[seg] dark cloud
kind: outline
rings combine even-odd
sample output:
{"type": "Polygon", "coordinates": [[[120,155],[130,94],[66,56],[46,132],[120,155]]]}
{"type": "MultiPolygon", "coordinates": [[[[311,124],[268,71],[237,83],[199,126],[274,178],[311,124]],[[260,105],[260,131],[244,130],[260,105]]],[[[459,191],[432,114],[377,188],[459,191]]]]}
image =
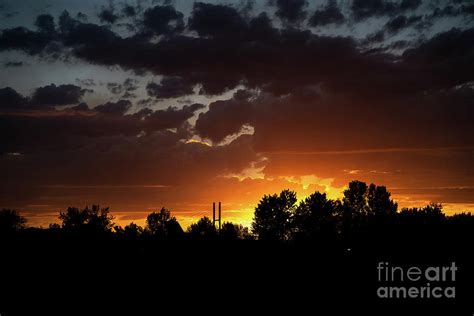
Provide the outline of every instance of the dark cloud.
{"type": "Polygon", "coordinates": [[[13,11],[11,12],[7,12],[3,14],[3,17],[7,19],[12,18],[16,16],[21,12],[17,11],[13,11]]]}
{"type": "Polygon", "coordinates": [[[142,107],[147,107],[151,106],[156,103],[156,100],[151,98],[147,98],[145,99],[141,99],[136,102],[137,104],[138,105],[142,107]]]}
{"type": "Polygon", "coordinates": [[[275,13],[277,17],[279,17],[284,23],[288,23],[293,24],[302,22],[306,18],[307,14],[305,10],[307,4],[307,0],[276,0],[271,2],[277,6],[277,9],[275,13]]]}
{"type": "Polygon", "coordinates": [[[76,15],[77,20],[79,20],[83,22],[86,22],[88,20],[88,16],[85,14],[81,12],[78,12],[76,15]]]}
{"type": "Polygon", "coordinates": [[[55,83],[47,86],[41,87],[36,89],[32,95],[31,100],[32,104],[40,106],[52,106],[67,105],[76,104],[80,102],[85,93],[90,91],[77,86],[71,84],[67,84],[56,86],[55,83]]]}
{"type": "Polygon", "coordinates": [[[10,87],[6,87],[1,89],[0,90],[0,108],[3,109],[14,109],[23,107],[27,106],[28,102],[28,100],[16,91],[10,87]]]}
{"type": "MultiPolygon", "coordinates": [[[[382,51],[361,52],[358,42],[349,37],[316,35],[306,30],[275,28],[266,14],[251,18],[244,18],[236,9],[227,6],[196,3],[189,21],[189,28],[196,31],[201,37],[167,34],[157,44],[138,34],[123,38],[107,28],[74,20],[67,14],[61,15],[57,40],[67,47],[74,56],[95,64],[118,65],[126,69],[145,70],[165,77],[160,84],[150,84],[147,89],[150,95],[162,98],[177,97],[192,93],[192,86],[201,85],[204,94],[219,94],[242,84],[249,88],[255,88],[278,97],[293,93],[302,87],[319,87],[324,93],[345,95],[360,100],[383,102],[397,96],[395,101],[440,89],[449,89],[456,85],[472,80],[472,30],[454,30],[437,36],[406,52],[401,56],[391,55],[382,51]],[[120,52],[114,55],[109,51],[120,52]]],[[[378,34],[380,42],[386,35],[419,23],[420,16],[397,15],[387,23],[384,31],[378,34]]],[[[397,12],[415,7],[401,2],[370,2],[364,5],[355,1],[354,6],[368,7],[360,16],[378,15],[387,10],[387,6],[394,6],[397,12]]],[[[214,140],[221,139],[228,132],[216,133],[206,130],[206,117],[203,113],[199,127],[202,133],[214,140]]],[[[15,47],[29,51],[31,43],[20,42],[15,47]]],[[[231,132],[239,131],[232,123],[228,125],[231,132]]],[[[39,36],[39,32],[28,31],[32,37],[39,36]]],[[[212,106],[212,113],[217,113],[217,106],[212,106]]]]}
{"type": "Polygon", "coordinates": [[[124,81],[123,85],[124,89],[129,92],[137,90],[139,88],[138,84],[138,80],[132,78],[128,78],[124,81]]]}
{"type": "Polygon", "coordinates": [[[111,83],[107,83],[107,89],[114,94],[118,94],[122,93],[123,89],[121,84],[113,82],[111,83]]]}
{"type": "Polygon", "coordinates": [[[432,18],[455,17],[462,16],[469,17],[470,15],[474,15],[474,4],[468,2],[467,0],[465,5],[462,1],[456,1],[452,4],[448,4],[442,7],[436,6],[430,16],[432,18]]]}
{"type": "Polygon", "coordinates": [[[9,62],[5,62],[2,64],[6,67],[20,67],[25,65],[25,63],[21,61],[7,61],[9,62]]]}
{"type": "MultiPolygon", "coordinates": [[[[348,38],[317,36],[306,31],[290,30],[277,30],[272,27],[265,15],[261,15],[247,24],[242,20],[230,27],[224,26],[211,29],[222,34],[238,30],[237,25],[243,24],[238,37],[228,36],[222,38],[216,34],[217,38],[198,38],[179,36],[164,39],[157,45],[140,42],[135,38],[111,40],[109,44],[107,39],[96,43],[79,47],[75,54],[91,62],[109,65],[118,64],[126,68],[150,70],[159,74],[185,77],[192,84],[201,84],[203,94],[219,94],[235,87],[243,81],[247,81],[252,85],[265,85],[284,94],[287,84],[296,86],[305,80],[315,80],[313,75],[299,72],[298,68],[308,69],[321,66],[321,70],[330,66],[323,58],[331,55],[334,62],[337,56],[346,55],[346,63],[357,57],[355,43],[348,38]],[[116,55],[108,54],[113,46],[122,53],[116,55]],[[294,77],[297,72],[301,75],[291,84],[286,78],[294,77]],[[255,41],[261,38],[261,42],[255,45],[255,41]],[[276,83],[269,86],[269,81],[276,83]],[[136,55],[142,56],[137,60],[136,55]]],[[[200,14],[194,12],[195,23],[203,20],[195,18],[204,11],[199,9],[200,14]]],[[[203,28],[199,28],[201,34],[212,35],[205,32],[203,28]]],[[[228,9],[233,13],[238,14],[232,9],[228,9]]]]}
{"type": "Polygon", "coordinates": [[[67,205],[94,200],[107,201],[107,203],[119,202],[121,209],[146,203],[169,203],[169,199],[182,203],[184,201],[194,203],[209,199],[209,184],[216,183],[216,178],[221,187],[225,183],[220,176],[232,173],[237,173],[246,168],[259,156],[252,150],[251,141],[248,137],[241,137],[228,145],[211,147],[200,143],[185,143],[186,135],[181,132],[162,131],[142,137],[128,136],[103,137],[91,139],[83,146],[63,150],[59,156],[56,151],[39,152],[16,156],[0,155],[0,171],[5,180],[0,183],[0,202],[5,205],[11,203],[24,205],[39,198],[47,198],[42,202],[49,203],[49,198],[55,199],[54,205],[65,203],[67,205]],[[147,185],[151,187],[156,184],[164,185],[165,187],[146,189],[147,185]],[[120,186],[126,186],[128,190],[120,190],[120,186]],[[190,191],[190,195],[182,194],[190,191]]]}
{"type": "Polygon", "coordinates": [[[109,44],[115,40],[119,40],[121,38],[108,28],[90,23],[83,23],[73,19],[67,11],[64,11],[59,18],[59,27],[61,32],[59,39],[67,46],[78,48],[78,55],[80,51],[79,47],[84,46],[91,46],[96,45],[100,46],[109,44]]]}
{"type": "Polygon", "coordinates": [[[75,106],[70,108],[70,110],[75,111],[85,111],[85,112],[90,110],[90,109],[87,103],[81,103],[75,106]]]}
{"type": "Polygon", "coordinates": [[[107,8],[103,7],[99,13],[98,16],[101,22],[110,23],[108,24],[113,24],[118,21],[120,17],[116,14],[115,13],[113,8],[107,8]]]}
{"type": "Polygon", "coordinates": [[[467,5],[463,5],[460,9],[460,10],[463,14],[470,15],[474,15],[474,4],[471,4],[467,5]]]}
{"type": "Polygon", "coordinates": [[[392,34],[394,34],[398,32],[403,29],[415,24],[421,22],[423,17],[421,16],[413,16],[407,17],[403,15],[400,15],[396,17],[387,22],[386,26],[385,26],[387,31],[392,34]]]}
{"type": "Polygon", "coordinates": [[[137,98],[137,95],[135,93],[126,91],[122,96],[121,98],[124,99],[132,99],[137,98]]]}
{"type": "Polygon", "coordinates": [[[243,100],[239,102],[234,99],[214,103],[207,112],[201,114],[196,124],[196,131],[203,137],[216,141],[239,132],[243,125],[247,124],[255,128],[253,137],[257,151],[271,152],[276,151],[341,151],[366,149],[436,147],[474,145],[474,130],[469,118],[473,116],[472,99],[474,92],[473,88],[455,89],[430,96],[408,96],[391,101],[384,99],[384,107],[378,107],[382,99],[374,96],[371,99],[337,95],[327,95],[315,89],[307,88],[289,95],[276,98],[264,94],[252,101],[243,100]]]}
{"type": "Polygon", "coordinates": [[[429,80],[431,85],[431,89],[458,85],[473,80],[474,66],[474,29],[470,29],[462,30],[454,28],[447,32],[438,34],[430,40],[421,43],[418,47],[405,51],[403,56],[407,66],[424,71],[425,75],[424,80],[429,80]]]}
{"type": "MultiPolygon", "coordinates": [[[[404,15],[399,15],[393,18],[392,18],[385,24],[383,28],[373,33],[367,35],[363,43],[369,44],[374,43],[380,43],[386,40],[388,37],[393,36],[406,29],[410,29],[410,27],[414,27],[418,30],[422,30],[432,25],[428,18],[418,15],[414,15],[408,17],[404,15]]],[[[391,43],[384,48],[387,49],[394,49],[398,50],[407,48],[409,42],[405,40],[395,42],[391,43]]]]}
{"type": "Polygon", "coordinates": [[[314,27],[320,26],[324,26],[330,24],[340,24],[344,22],[345,18],[337,4],[336,0],[329,0],[327,4],[324,8],[316,10],[310,18],[308,24],[314,27]]]}
{"type": "Polygon", "coordinates": [[[31,109],[42,109],[58,106],[76,104],[80,102],[85,93],[90,92],[92,90],[82,89],[81,87],[69,84],[56,86],[55,83],[47,86],[37,88],[30,97],[24,97],[12,88],[8,87],[0,89],[0,103],[2,108],[7,109],[14,109],[18,110],[31,109]]]}
{"type": "Polygon", "coordinates": [[[197,32],[200,36],[223,37],[228,37],[229,40],[236,36],[240,37],[241,33],[246,31],[247,26],[246,22],[237,10],[231,7],[223,5],[217,5],[199,2],[195,2],[193,8],[193,10],[188,22],[188,28],[197,32]]]}
{"type": "Polygon", "coordinates": [[[154,129],[158,129],[158,130],[170,128],[174,128],[179,126],[192,117],[193,117],[195,112],[204,108],[204,105],[196,103],[191,105],[186,105],[179,109],[175,107],[170,107],[165,110],[157,110],[150,114],[146,118],[148,123],[146,123],[154,129]]]}
{"type": "MultiPolygon", "coordinates": [[[[80,22],[71,18],[68,13],[63,13],[59,19],[60,31],[58,38],[64,46],[68,47],[68,52],[76,57],[95,64],[116,65],[139,72],[148,71],[168,77],[179,77],[186,78],[190,84],[201,84],[201,93],[210,95],[222,93],[246,81],[255,86],[266,86],[285,92],[283,88],[290,82],[286,79],[295,74],[299,66],[308,69],[315,67],[327,67],[327,63],[322,61],[322,57],[347,55],[347,61],[355,57],[356,45],[352,39],[339,37],[318,36],[306,31],[291,29],[278,30],[274,28],[266,15],[262,14],[246,22],[234,8],[197,3],[190,19],[190,27],[207,38],[199,38],[188,36],[170,36],[163,39],[157,44],[150,43],[147,39],[138,35],[123,39],[106,27],[80,22]],[[276,83],[269,85],[269,78],[276,83]],[[111,50],[120,53],[110,54],[111,50]],[[280,68],[277,73],[275,66],[280,68]]],[[[30,43],[22,37],[13,48],[31,51],[30,43]]],[[[297,85],[313,76],[303,74],[292,84],[297,85]]],[[[38,32],[32,32],[31,36],[38,36],[38,32]]]]}
{"type": "Polygon", "coordinates": [[[114,114],[123,114],[129,110],[131,108],[132,104],[130,101],[126,100],[120,100],[116,102],[108,102],[104,104],[99,105],[94,108],[95,111],[103,113],[114,114]]]}
{"type": "Polygon", "coordinates": [[[387,2],[384,0],[353,0],[351,8],[355,18],[359,20],[373,16],[391,15],[395,11],[396,5],[392,2],[387,2]]]}
{"type": "MultiPolygon", "coordinates": [[[[196,31],[200,37],[172,34],[168,34],[155,43],[139,33],[126,37],[122,37],[105,27],[72,19],[66,12],[60,16],[58,34],[51,40],[65,47],[65,52],[87,62],[109,66],[119,66],[139,72],[151,72],[173,82],[174,91],[165,84],[152,84],[149,90],[163,97],[179,96],[190,91],[191,86],[200,85],[202,94],[211,95],[220,94],[243,84],[250,88],[258,88],[278,95],[290,93],[293,89],[308,85],[322,85],[331,92],[348,91],[372,95],[374,86],[381,91],[404,92],[428,88],[433,79],[424,74],[432,72],[430,66],[425,64],[426,70],[417,66],[407,69],[401,57],[379,52],[368,55],[360,51],[359,43],[350,37],[316,35],[307,30],[275,28],[266,14],[251,18],[245,18],[234,8],[228,6],[196,3],[189,19],[189,29],[196,31]],[[360,76],[368,79],[375,86],[360,83],[360,76]]],[[[24,29],[14,41],[5,40],[14,29],[6,29],[0,38],[0,46],[4,49],[20,49],[28,52],[37,51],[44,54],[48,41],[39,45],[34,41],[27,41],[28,37],[36,38],[41,37],[41,33],[24,29]]],[[[389,21],[387,28],[394,32],[402,27],[415,26],[419,23],[419,16],[401,16],[389,21]]],[[[401,2],[390,2],[369,1],[364,4],[354,1],[353,7],[373,5],[369,12],[384,12],[389,2],[397,9],[389,14],[400,11],[401,2]]],[[[382,40],[385,34],[379,33],[374,40],[382,40]]],[[[445,81],[448,87],[460,80],[445,81]]]]}
{"type": "Polygon", "coordinates": [[[448,5],[442,8],[438,7],[436,7],[431,15],[431,17],[435,18],[444,17],[455,16],[459,15],[459,11],[453,6],[452,5],[448,5]]]}
{"type": "Polygon", "coordinates": [[[402,0],[399,7],[400,7],[401,10],[414,10],[418,8],[422,3],[422,0],[402,0]]]}
{"type": "Polygon", "coordinates": [[[226,136],[236,134],[240,131],[245,124],[248,124],[254,121],[254,104],[249,101],[250,95],[246,95],[245,90],[240,90],[235,93],[232,99],[228,100],[217,101],[210,104],[208,111],[200,114],[195,126],[196,130],[201,137],[212,140],[214,142],[221,142],[226,136]]]}
{"type": "Polygon", "coordinates": [[[122,9],[122,14],[127,17],[134,17],[137,13],[137,11],[135,7],[131,5],[125,5],[122,9]]]}
{"type": "Polygon", "coordinates": [[[137,90],[138,88],[138,81],[135,79],[131,78],[127,78],[123,83],[117,83],[115,82],[107,83],[107,89],[114,94],[120,94],[124,93],[128,96],[132,96],[132,92],[137,90]]]}
{"type": "Polygon", "coordinates": [[[412,11],[416,9],[421,5],[422,1],[420,0],[403,0],[400,2],[395,1],[379,0],[353,0],[351,7],[352,12],[356,20],[362,20],[371,17],[389,16],[393,16],[402,13],[406,11],[412,11]]]}
{"type": "Polygon", "coordinates": [[[148,83],[146,87],[149,96],[150,96],[162,99],[179,97],[192,94],[194,84],[180,77],[166,77],[161,80],[160,84],[152,82],[148,83]]]}
{"type": "Polygon", "coordinates": [[[385,34],[386,32],[384,28],[373,33],[367,35],[364,41],[364,43],[369,43],[367,44],[375,43],[379,43],[384,41],[385,39],[385,34]]]}
{"type": "Polygon", "coordinates": [[[51,35],[45,34],[42,32],[35,32],[23,27],[15,27],[17,28],[6,29],[2,30],[0,40],[0,50],[22,50],[29,54],[33,55],[41,53],[47,46],[51,43],[52,39],[51,35]]]}
{"type": "Polygon", "coordinates": [[[410,42],[405,40],[397,40],[399,41],[395,41],[389,44],[388,48],[391,49],[397,50],[401,50],[402,51],[406,49],[410,46],[410,42]]]}
{"type": "Polygon", "coordinates": [[[37,17],[37,18],[35,22],[35,26],[37,27],[40,32],[47,34],[51,34],[55,33],[55,24],[53,16],[52,16],[48,14],[42,14],[37,17]]]}
{"type": "MultiPolygon", "coordinates": [[[[0,154],[11,152],[30,153],[45,151],[59,151],[82,147],[101,138],[107,138],[136,137],[142,133],[148,135],[168,129],[177,129],[181,137],[190,137],[189,127],[187,121],[199,110],[205,107],[200,104],[187,105],[181,108],[171,107],[164,110],[153,111],[149,109],[145,109],[133,114],[125,114],[131,105],[130,101],[122,100],[116,102],[109,102],[91,109],[84,103],[61,111],[48,109],[44,111],[20,111],[0,113],[0,154]]],[[[6,100],[10,98],[19,103],[18,96],[11,97],[12,91],[1,89],[0,97],[6,100]]]]}
{"type": "Polygon", "coordinates": [[[82,86],[91,87],[96,86],[95,80],[93,79],[81,79],[77,78],[75,82],[82,86]]]}
{"type": "Polygon", "coordinates": [[[252,14],[255,7],[255,0],[241,0],[239,3],[238,9],[242,16],[249,18],[252,14]]]}
{"type": "Polygon", "coordinates": [[[272,26],[272,22],[266,13],[261,13],[256,17],[250,20],[249,24],[249,28],[248,32],[247,37],[249,41],[260,41],[265,42],[269,41],[274,40],[278,37],[278,31],[272,26]]]}
{"type": "Polygon", "coordinates": [[[144,12],[144,20],[143,22],[145,27],[157,34],[166,34],[179,33],[183,31],[184,27],[183,14],[180,12],[175,10],[174,6],[167,5],[165,6],[156,6],[152,8],[148,9],[144,12]]]}
{"type": "Polygon", "coordinates": [[[8,19],[16,16],[20,13],[17,11],[12,11],[11,9],[11,5],[7,4],[8,3],[1,2],[0,5],[0,13],[3,18],[8,19]]]}

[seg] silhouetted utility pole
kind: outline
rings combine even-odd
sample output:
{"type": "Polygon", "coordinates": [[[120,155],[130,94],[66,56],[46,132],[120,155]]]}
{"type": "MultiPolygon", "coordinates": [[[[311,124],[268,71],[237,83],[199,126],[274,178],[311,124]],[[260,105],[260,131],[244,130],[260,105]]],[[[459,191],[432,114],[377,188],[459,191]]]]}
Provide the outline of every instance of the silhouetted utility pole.
{"type": "Polygon", "coordinates": [[[213,221],[214,227],[217,220],[218,222],[218,228],[220,231],[221,227],[221,202],[218,202],[218,219],[216,219],[216,204],[217,203],[213,202],[213,221]]]}

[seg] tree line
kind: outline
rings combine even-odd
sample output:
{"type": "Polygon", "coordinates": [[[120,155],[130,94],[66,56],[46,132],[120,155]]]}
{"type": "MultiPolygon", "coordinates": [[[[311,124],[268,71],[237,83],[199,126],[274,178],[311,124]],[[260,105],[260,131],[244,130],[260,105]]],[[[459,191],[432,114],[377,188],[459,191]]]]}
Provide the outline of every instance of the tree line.
{"type": "Polygon", "coordinates": [[[464,227],[474,228],[474,216],[470,213],[461,213],[449,216],[444,213],[441,204],[433,203],[421,208],[412,207],[399,210],[386,187],[353,180],[344,192],[342,199],[329,199],[325,193],[315,192],[298,203],[297,194],[292,190],[283,190],[278,194],[264,195],[256,207],[250,229],[230,222],[224,222],[219,231],[208,217],[203,217],[184,230],[169,210],[163,207],[160,211],[150,213],[147,217],[145,227],[141,227],[133,222],[123,227],[114,224],[114,218],[110,213],[109,208],[102,208],[96,204],[82,209],[71,207],[59,214],[60,224],[51,224],[48,229],[27,228],[26,219],[14,210],[6,209],[0,210],[0,232],[2,236],[9,236],[33,229],[79,236],[111,235],[128,240],[137,240],[145,238],[159,240],[181,240],[185,239],[202,240],[233,240],[298,241],[337,240],[352,239],[368,232],[388,233],[398,231],[424,231],[446,227],[464,227]]]}

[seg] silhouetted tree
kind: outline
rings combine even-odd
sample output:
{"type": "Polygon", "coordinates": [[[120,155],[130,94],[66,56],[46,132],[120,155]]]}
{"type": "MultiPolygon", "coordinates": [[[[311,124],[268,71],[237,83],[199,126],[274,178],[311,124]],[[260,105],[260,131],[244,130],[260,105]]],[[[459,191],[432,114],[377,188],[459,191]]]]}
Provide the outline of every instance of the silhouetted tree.
{"type": "Polygon", "coordinates": [[[315,192],[299,204],[296,210],[293,222],[293,235],[294,239],[313,239],[319,237],[326,237],[335,236],[338,231],[338,220],[339,222],[338,211],[341,206],[341,202],[328,199],[325,193],[315,192]]]}
{"type": "Polygon", "coordinates": [[[143,232],[143,228],[140,226],[132,222],[123,228],[119,226],[114,227],[116,233],[121,236],[125,237],[125,238],[134,240],[141,236],[143,232]]]}
{"type": "Polygon", "coordinates": [[[427,225],[440,224],[446,221],[446,216],[442,210],[442,204],[436,203],[432,203],[422,208],[405,208],[401,210],[398,216],[401,224],[418,225],[427,225]]]}
{"type": "Polygon", "coordinates": [[[381,217],[393,216],[396,214],[398,205],[391,198],[391,193],[387,190],[385,186],[377,186],[372,183],[368,189],[367,196],[367,200],[370,214],[381,217]]]}
{"type": "Polygon", "coordinates": [[[454,215],[448,217],[447,219],[450,223],[458,225],[472,225],[473,228],[474,226],[474,216],[472,213],[468,212],[461,212],[463,213],[452,214],[454,215]]]}
{"type": "Polygon", "coordinates": [[[199,239],[211,239],[216,237],[217,236],[217,232],[216,228],[212,222],[208,217],[203,217],[196,223],[190,225],[187,231],[192,238],[199,239]]]}
{"type": "Polygon", "coordinates": [[[344,190],[343,204],[345,207],[345,212],[347,212],[347,216],[352,219],[363,216],[368,215],[369,209],[367,202],[367,188],[368,190],[367,183],[355,180],[349,183],[348,189],[344,190]]]}
{"type": "Polygon", "coordinates": [[[133,223],[131,223],[124,227],[124,233],[129,236],[132,236],[137,237],[143,232],[143,228],[140,226],[132,222],[133,223]]]}
{"type": "Polygon", "coordinates": [[[364,182],[355,180],[349,183],[348,189],[344,190],[343,204],[341,218],[341,222],[342,232],[348,237],[353,233],[359,231],[368,225],[370,220],[373,224],[380,225],[384,225],[391,222],[394,223],[397,210],[397,204],[391,199],[391,195],[385,186],[376,186],[374,183],[369,186],[364,182]]]}
{"type": "Polygon", "coordinates": [[[52,223],[50,224],[49,225],[49,230],[54,231],[59,231],[61,229],[61,225],[60,225],[57,223],[52,223]]]}
{"type": "Polygon", "coordinates": [[[66,212],[61,212],[59,218],[62,222],[62,228],[66,230],[74,231],[101,232],[110,232],[112,229],[114,224],[113,221],[114,217],[109,214],[109,208],[101,208],[97,205],[93,205],[91,209],[87,207],[83,210],[79,210],[78,208],[69,207],[66,212]]]}
{"type": "Polygon", "coordinates": [[[247,239],[245,240],[251,239],[251,236],[248,230],[248,228],[238,224],[234,224],[230,222],[224,222],[219,233],[219,235],[222,239],[227,240],[240,240],[247,239]]]}
{"type": "Polygon", "coordinates": [[[16,232],[24,228],[26,223],[26,219],[20,215],[17,211],[8,209],[2,209],[0,212],[0,234],[6,234],[16,232]]]}
{"type": "Polygon", "coordinates": [[[257,236],[259,240],[280,240],[280,241],[289,239],[291,230],[291,218],[295,210],[295,204],[297,200],[295,191],[284,190],[278,195],[265,195],[260,201],[254,212],[254,217],[252,225],[252,232],[257,236]]]}
{"type": "Polygon", "coordinates": [[[147,232],[156,237],[163,238],[176,238],[183,235],[183,231],[180,225],[175,217],[171,216],[170,211],[163,207],[159,212],[154,212],[148,215],[146,222],[147,223],[146,230],[147,232]]]}

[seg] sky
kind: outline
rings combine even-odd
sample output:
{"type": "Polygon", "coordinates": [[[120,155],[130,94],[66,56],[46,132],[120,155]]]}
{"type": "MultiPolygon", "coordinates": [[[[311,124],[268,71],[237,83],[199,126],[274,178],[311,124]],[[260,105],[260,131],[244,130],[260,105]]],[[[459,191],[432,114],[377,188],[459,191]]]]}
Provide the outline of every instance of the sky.
{"type": "Polygon", "coordinates": [[[212,201],[223,203],[223,220],[249,225],[260,197],[289,188],[296,191],[300,199],[316,191],[326,192],[330,198],[338,199],[351,179],[387,186],[400,207],[421,206],[431,202],[443,203],[446,213],[474,210],[474,3],[469,0],[396,0],[308,1],[302,0],[214,1],[203,2],[138,0],[132,1],[0,0],[0,207],[16,209],[26,216],[31,226],[45,226],[58,220],[58,212],[70,206],[82,207],[94,204],[109,206],[118,224],[143,223],[147,214],[167,206],[184,227],[204,215],[212,216],[212,201]]]}

